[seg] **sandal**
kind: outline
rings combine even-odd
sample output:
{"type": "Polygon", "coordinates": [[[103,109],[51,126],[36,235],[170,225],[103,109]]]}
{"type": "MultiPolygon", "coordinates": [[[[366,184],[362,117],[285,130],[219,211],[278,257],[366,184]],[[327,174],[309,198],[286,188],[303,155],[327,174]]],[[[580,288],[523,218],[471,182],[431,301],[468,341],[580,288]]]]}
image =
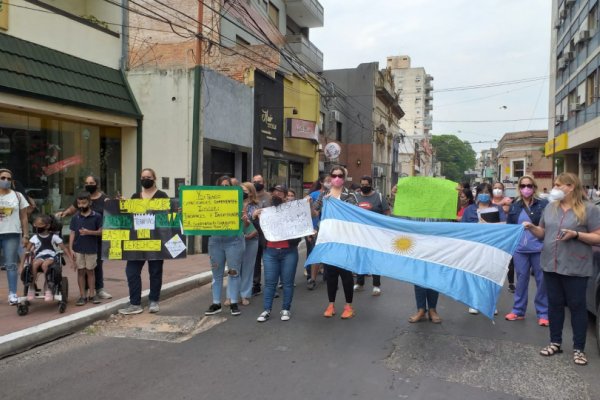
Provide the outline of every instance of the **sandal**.
{"type": "Polygon", "coordinates": [[[545,356],[553,356],[553,355],[562,353],[561,344],[555,343],[550,343],[549,345],[545,347],[540,351],[540,355],[545,356]]]}
{"type": "Polygon", "coordinates": [[[574,350],[573,355],[573,360],[576,365],[584,366],[588,364],[588,360],[587,359],[584,352],[580,350],[574,350]]]}
{"type": "Polygon", "coordinates": [[[422,321],[427,319],[427,317],[426,313],[424,309],[419,309],[416,313],[408,318],[408,320],[410,323],[414,323],[422,321]]]}

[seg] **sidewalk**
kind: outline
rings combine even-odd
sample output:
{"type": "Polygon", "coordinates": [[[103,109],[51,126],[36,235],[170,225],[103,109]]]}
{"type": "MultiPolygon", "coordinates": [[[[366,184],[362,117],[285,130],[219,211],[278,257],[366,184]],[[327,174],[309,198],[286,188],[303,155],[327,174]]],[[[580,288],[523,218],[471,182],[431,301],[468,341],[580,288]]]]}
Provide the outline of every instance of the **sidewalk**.
{"type": "MultiPolygon", "coordinates": [[[[43,299],[35,299],[29,308],[29,313],[24,316],[17,316],[17,307],[8,305],[7,299],[8,293],[6,272],[0,270],[0,358],[68,334],[93,322],[111,315],[128,302],[128,290],[125,272],[125,261],[104,261],[104,289],[114,297],[97,305],[91,303],[78,307],[74,305],[79,296],[76,272],[69,268],[63,268],[63,275],[69,278],[69,295],[67,308],[64,314],[59,314],[57,301],[45,303],[43,299]]],[[[180,260],[166,260],[164,264],[161,300],[181,292],[210,282],[211,278],[209,258],[207,254],[196,254],[180,260]]],[[[149,281],[146,264],[142,273],[143,297],[142,306],[147,298],[149,281]]],[[[23,285],[19,279],[18,288],[18,295],[23,296],[23,285]]],[[[43,282],[40,276],[39,282],[43,282]]]]}

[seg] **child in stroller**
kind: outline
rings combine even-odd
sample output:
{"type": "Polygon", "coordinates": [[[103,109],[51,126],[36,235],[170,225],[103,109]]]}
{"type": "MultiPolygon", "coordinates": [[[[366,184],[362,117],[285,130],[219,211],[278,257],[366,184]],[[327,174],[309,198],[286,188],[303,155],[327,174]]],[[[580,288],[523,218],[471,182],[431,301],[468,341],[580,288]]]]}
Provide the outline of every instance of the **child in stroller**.
{"type": "MultiPolygon", "coordinates": [[[[40,215],[35,218],[33,225],[35,234],[30,239],[27,248],[28,253],[33,250],[34,256],[31,266],[31,277],[28,278],[29,282],[23,282],[26,287],[25,291],[28,301],[34,300],[35,294],[35,284],[37,276],[41,269],[45,277],[45,290],[44,301],[52,301],[54,296],[54,286],[55,282],[48,278],[48,274],[49,270],[58,259],[56,249],[58,248],[67,255],[67,260],[72,260],[72,256],[70,251],[64,244],[59,234],[60,230],[56,223],[50,215],[40,215]]],[[[57,268],[63,268],[59,264],[57,268]]]]}

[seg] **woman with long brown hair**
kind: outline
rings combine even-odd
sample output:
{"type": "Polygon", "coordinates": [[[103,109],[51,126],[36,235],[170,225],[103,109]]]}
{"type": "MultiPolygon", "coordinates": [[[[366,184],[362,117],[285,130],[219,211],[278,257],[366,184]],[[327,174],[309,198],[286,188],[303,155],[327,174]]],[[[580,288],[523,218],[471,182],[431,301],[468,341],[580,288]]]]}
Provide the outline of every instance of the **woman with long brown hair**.
{"type": "Polygon", "coordinates": [[[243,192],[243,204],[242,221],[244,225],[245,250],[243,256],[240,274],[241,275],[240,292],[242,305],[248,305],[252,296],[252,292],[254,269],[255,262],[259,244],[259,237],[257,229],[252,220],[252,216],[255,210],[259,208],[256,191],[254,184],[250,182],[245,182],[241,184],[243,192]]]}
{"type": "Polygon", "coordinates": [[[544,241],[541,257],[541,262],[548,296],[549,310],[550,344],[540,351],[541,356],[551,356],[562,352],[562,333],[565,316],[565,307],[569,307],[573,334],[573,360],[576,365],[587,365],[588,361],[584,352],[587,327],[586,293],[588,279],[593,273],[593,254],[592,245],[600,245],[600,208],[587,201],[581,182],[575,173],[562,173],[556,179],[549,196],[550,204],[545,208],[538,227],[530,222],[523,222],[525,228],[544,241]]]}

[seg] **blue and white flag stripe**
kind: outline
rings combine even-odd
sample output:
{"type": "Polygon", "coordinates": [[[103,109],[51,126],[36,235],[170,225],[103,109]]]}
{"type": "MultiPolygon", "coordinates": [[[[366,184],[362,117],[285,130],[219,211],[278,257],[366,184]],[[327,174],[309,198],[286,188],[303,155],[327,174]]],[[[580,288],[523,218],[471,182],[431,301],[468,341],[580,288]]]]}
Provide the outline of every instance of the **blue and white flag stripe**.
{"type": "Polygon", "coordinates": [[[361,274],[378,274],[434,289],[479,310],[492,319],[496,302],[505,278],[509,262],[523,230],[520,225],[468,224],[436,222],[416,222],[387,217],[335,200],[326,200],[324,207],[317,242],[306,263],[310,264],[322,262],[340,267],[361,274]]]}

